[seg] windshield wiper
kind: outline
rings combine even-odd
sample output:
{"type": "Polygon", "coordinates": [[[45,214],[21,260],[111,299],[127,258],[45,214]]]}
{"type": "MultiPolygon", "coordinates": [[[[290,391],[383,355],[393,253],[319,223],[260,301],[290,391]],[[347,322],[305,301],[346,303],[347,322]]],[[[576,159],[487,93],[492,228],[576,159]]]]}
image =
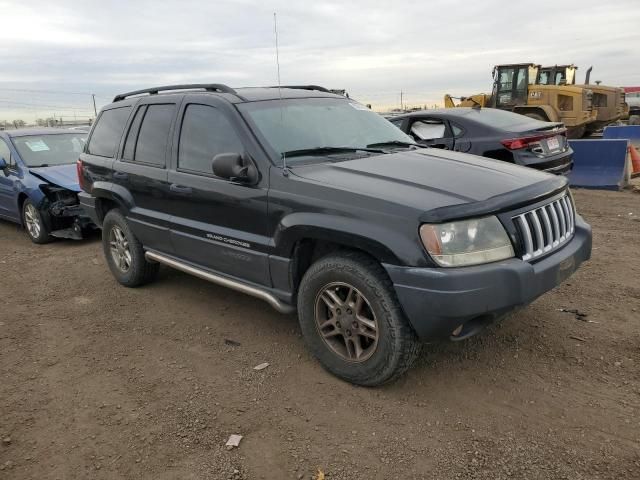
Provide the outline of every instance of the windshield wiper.
{"type": "Polygon", "coordinates": [[[407,147],[418,146],[418,144],[410,142],[399,141],[395,140],[389,140],[391,141],[373,143],[366,146],[369,148],[372,147],[397,146],[402,147],[407,147]]]}
{"type": "Polygon", "coordinates": [[[28,168],[37,168],[48,167],[51,165],[44,163],[46,164],[43,164],[31,166],[28,168]]]}
{"type": "Polygon", "coordinates": [[[376,153],[386,153],[382,150],[377,148],[369,148],[372,146],[362,147],[327,147],[319,147],[287,151],[282,153],[285,157],[290,157],[310,155],[320,155],[330,153],[349,153],[362,151],[376,153]]]}

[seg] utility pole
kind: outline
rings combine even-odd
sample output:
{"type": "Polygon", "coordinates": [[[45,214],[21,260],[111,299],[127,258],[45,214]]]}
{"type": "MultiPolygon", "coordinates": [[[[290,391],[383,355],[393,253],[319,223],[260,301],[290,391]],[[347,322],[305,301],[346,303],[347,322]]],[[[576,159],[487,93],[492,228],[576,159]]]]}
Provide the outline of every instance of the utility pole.
{"type": "Polygon", "coordinates": [[[95,94],[92,94],[92,96],[94,112],[95,117],[97,117],[97,111],[95,98],[95,94]]]}
{"type": "Polygon", "coordinates": [[[402,111],[404,110],[403,105],[403,92],[401,89],[400,94],[400,110],[402,111]]]}

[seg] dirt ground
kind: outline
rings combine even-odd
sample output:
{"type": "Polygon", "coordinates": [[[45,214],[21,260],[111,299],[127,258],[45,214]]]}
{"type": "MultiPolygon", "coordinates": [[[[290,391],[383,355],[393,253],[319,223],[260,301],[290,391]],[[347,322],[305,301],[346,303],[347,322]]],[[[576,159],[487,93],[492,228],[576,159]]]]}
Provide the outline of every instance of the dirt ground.
{"type": "Polygon", "coordinates": [[[277,314],[266,303],[165,268],[155,284],[134,291],[118,286],[107,269],[98,238],[78,243],[62,241],[35,247],[16,226],[0,221],[0,479],[311,479],[320,468],[328,479],[640,479],[640,194],[628,192],[575,191],[578,209],[594,227],[594,258],[566,283],[468,342],[428,345],[417,366],[398,382],[380,389],[353,387],[324,372],[305,350],[295,317],[277,314]],[[231,433],[245,436],[238,449],[227,450],[224,444],[231,433]],[[258,372],[252,368],[264,361],[271,365],[258,372]],[[584,317],[560,309],[577,309],[584,317]]]}

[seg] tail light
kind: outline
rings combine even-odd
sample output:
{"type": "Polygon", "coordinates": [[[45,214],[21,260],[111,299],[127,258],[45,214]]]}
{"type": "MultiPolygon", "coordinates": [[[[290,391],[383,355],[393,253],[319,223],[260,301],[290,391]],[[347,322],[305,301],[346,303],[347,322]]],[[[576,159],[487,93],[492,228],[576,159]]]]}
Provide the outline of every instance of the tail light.
{"type": "Polygon", "coordinates": [[[86,186],[84,180],[83,163],[81,159],[78,159],[76,164],[78,181],[80,187],[83,191],[87,191],[86,186]]]}
{"type": "Polygon", "coordinates": [[[526,136],[518,138],[502,140],[501,144],[510,150],[516,150],[520,149],[527,148],[530,144],[538,142],[543,139],[548,138],[554,137],[558,135],[566,136],[566,129],[562,129],[552,132],[538,135],[530,136],[526,136]]]}

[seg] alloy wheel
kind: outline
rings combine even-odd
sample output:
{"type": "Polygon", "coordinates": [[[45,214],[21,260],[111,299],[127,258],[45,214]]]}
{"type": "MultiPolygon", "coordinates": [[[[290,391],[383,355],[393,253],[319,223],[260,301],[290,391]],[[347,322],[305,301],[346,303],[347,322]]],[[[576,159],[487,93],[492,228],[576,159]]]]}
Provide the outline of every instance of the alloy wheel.
{"type": "Polygon", "coordinates": [[[343,359],[352,362],[362,362],[370,358],[377,348],[379,335],[378,321],[366,297],[352,285],[342,282],[333,282],[320,289],[315,302],[315,314],[316,326],[321,337],[330,350],[343,359]]]}
{"type": "Polygon", "coordinates": [[[125,274],[130,269],[132,262],[132,255],[129,246],[129,242],[121,228],[115,225],[111,229],[109,235],[109,241],[112,258],[116,266],[125,274]]]}
{"type": "Polygon", "coordinates": [[[25,208],[25,221],[27,230],[30,236],[35,239],[39,237],[42,230],[41,219],[36,209],[33,205],[29,203],[25,208]]]}

